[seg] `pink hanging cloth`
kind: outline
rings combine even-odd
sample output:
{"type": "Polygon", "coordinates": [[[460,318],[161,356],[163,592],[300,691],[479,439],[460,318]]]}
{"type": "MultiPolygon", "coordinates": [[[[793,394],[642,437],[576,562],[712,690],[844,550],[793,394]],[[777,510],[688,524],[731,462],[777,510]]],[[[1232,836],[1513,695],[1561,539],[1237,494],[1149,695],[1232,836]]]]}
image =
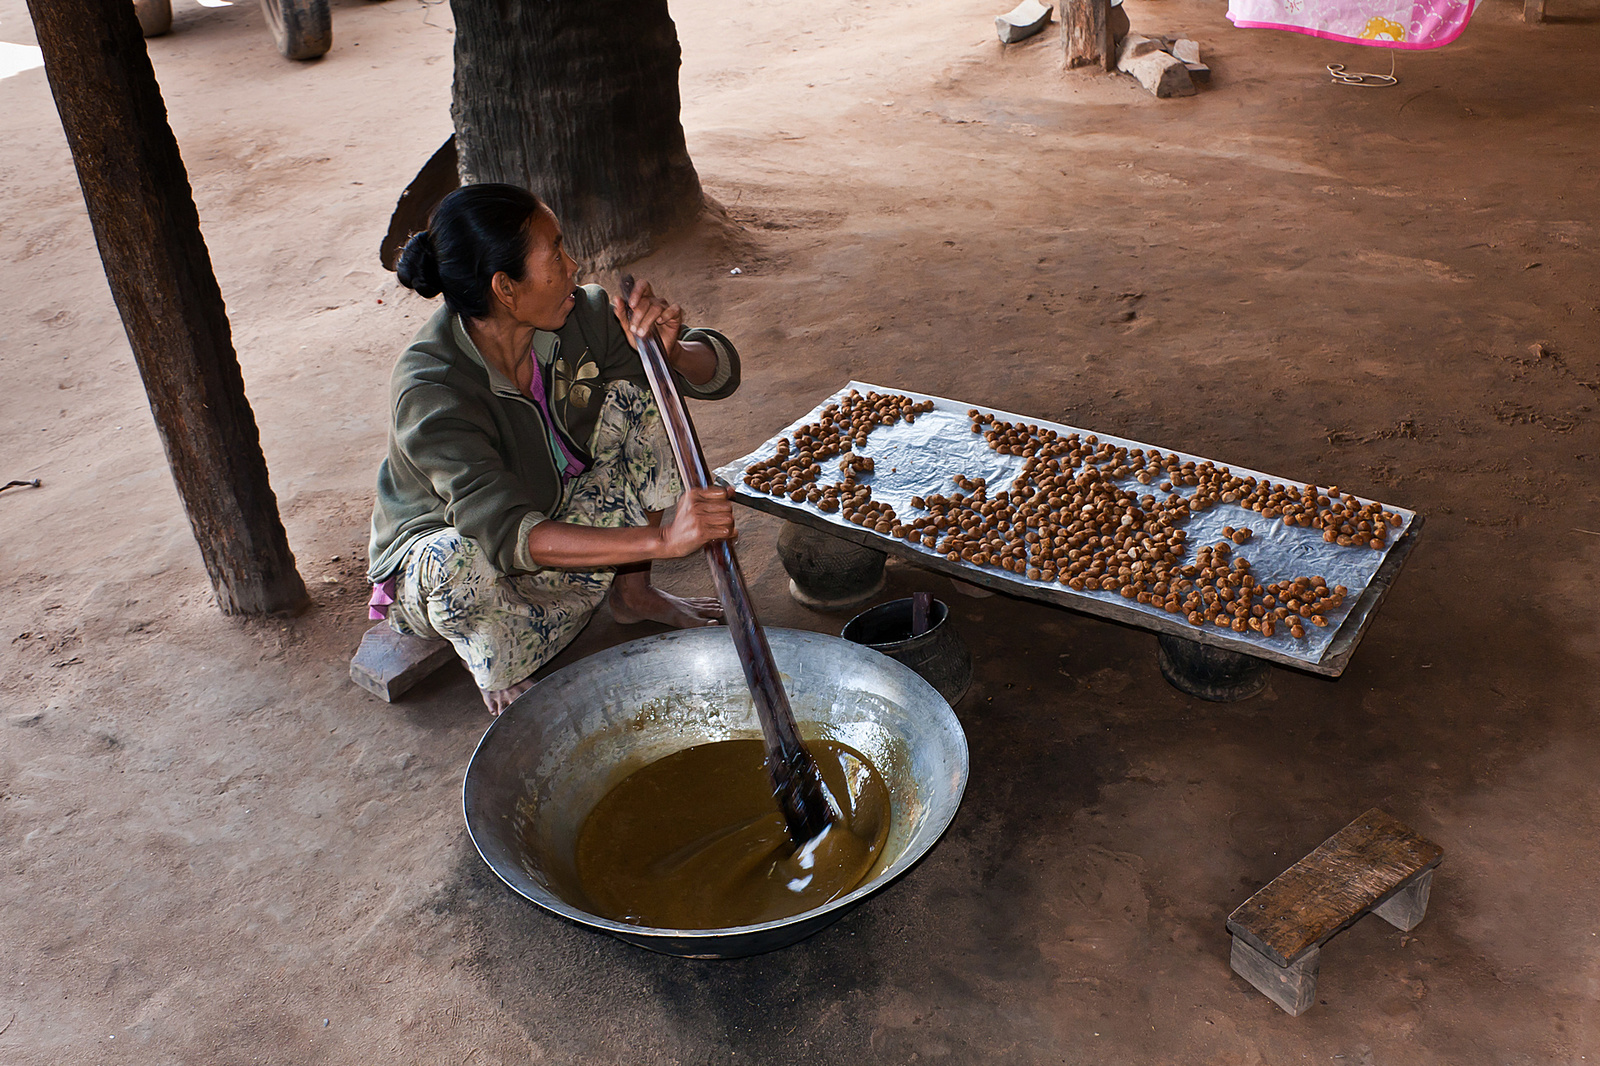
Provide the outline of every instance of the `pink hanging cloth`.
{"type": "Polygon", "coordinates": [[[1477,0],[1230,0],[1227,16],[1237,27],[1286,30],[1354,44],[1408,50],[1423,50],[1441,47],[1454,41],[1466,27],[1477,5],[1477,0]]]}

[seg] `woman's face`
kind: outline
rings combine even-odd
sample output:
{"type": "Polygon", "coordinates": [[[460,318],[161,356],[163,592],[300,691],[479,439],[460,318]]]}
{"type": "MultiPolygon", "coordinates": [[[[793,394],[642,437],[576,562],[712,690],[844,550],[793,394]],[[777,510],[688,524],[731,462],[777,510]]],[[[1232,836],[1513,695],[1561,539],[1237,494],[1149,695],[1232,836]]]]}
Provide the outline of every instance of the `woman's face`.
{"type": "Polygon", "coordinates": [[[562,327],[575,304],[575,283],[577,264],[565,249],[559,223],[547,207],[542,207],[530,221],[530,240],[523,281],[513,281],[503,274],[496,276],[496,292],[515,318],[538,329],[553,331],[562,327]]]}

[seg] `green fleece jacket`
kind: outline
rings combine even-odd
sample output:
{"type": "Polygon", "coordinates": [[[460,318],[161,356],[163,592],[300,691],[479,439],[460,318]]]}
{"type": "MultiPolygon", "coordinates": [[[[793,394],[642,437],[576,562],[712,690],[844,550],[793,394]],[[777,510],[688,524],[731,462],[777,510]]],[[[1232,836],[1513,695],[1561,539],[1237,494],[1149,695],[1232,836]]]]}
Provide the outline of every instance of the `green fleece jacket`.
{"type": "MultiPolygon", "coordinates": [[[[533,399],[483,360],[458,316],[442,307],[417,334],[394,368],[390,387],[391,421],[387,455],[379,469],[369,548],[369,579],[378,583],[394,573],[415,539],[449,526],[475,541],[503,575],[537,570],[526,550],[527,532],[558,509],[564,488],[559,470],[564,463],[551,433],[558,433],[572,454],[587,462],[606,382],[626,380],[648,389],[643,366],[611,310],[606,292],[598,286],[583,286],[565,325],[557,333],[536,332],[533,346],[555,425],[548,425],[533,399]]],[[[675,373],[678,386],[686,398],[720,399],[734,392],[739,383],[739,357],[725,337],[709,329],[686,329],[682,339],[706,342],[717,354],[717,367],[710,381],[698,387],[675,373]]]]}

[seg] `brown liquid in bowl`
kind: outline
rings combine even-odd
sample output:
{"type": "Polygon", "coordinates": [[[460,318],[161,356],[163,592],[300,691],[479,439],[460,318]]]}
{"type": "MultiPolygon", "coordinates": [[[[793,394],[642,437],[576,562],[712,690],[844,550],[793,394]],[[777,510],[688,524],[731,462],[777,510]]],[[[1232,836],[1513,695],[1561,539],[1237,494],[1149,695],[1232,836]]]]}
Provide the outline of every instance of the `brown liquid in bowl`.
{"type": "Polygon", "coordinates": [[[824,834],[797,852],[790,841],[764,766],[764,743],[755,739],[714,742],[676,752],[631,774],[602,798],[583,824],[577,844],[577,876],[595,915],[653,928],[708,929],[754,924],[788,917],[828,903],[855,889],[875,864],[885,844],[890,822],[889,792],[876,770],[852,748],[829,741],[808,743],[826,786],[845,815],[824,834]]]}

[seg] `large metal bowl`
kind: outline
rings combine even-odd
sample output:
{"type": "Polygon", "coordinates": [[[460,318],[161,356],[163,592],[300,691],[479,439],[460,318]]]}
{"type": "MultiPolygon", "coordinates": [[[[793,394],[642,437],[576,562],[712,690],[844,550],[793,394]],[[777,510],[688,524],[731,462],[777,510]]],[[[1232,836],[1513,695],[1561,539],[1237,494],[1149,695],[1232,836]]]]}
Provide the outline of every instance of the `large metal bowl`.
{"type": "Polygon", "coordinates": [[[655,760],[698,743],[760,736],[760,729],[732,642],[721,627],[674,632],[613,647],[554,673],[517,700],[485,733],[467,769],[463,799],[469,833],[482,858],[512,890],[550,912],[654,951],[695,958],[740,957],[787,946],[819,930],[906,871],[934,844],[955,815],[967,781],[968,753],[965,735],[948,703],[918,674],[879,653],[840,638],[796,630],[765,631],[803,736],[840,741],[862,753],[879,770],[891,792],[891,823],[885,850],[860,887],[831,903],[776,922],[709,930],[659,929],[611,921],[590,913],[575,874],[575,843],[584,820],[599,800],[628,774],[655,760]]]}

